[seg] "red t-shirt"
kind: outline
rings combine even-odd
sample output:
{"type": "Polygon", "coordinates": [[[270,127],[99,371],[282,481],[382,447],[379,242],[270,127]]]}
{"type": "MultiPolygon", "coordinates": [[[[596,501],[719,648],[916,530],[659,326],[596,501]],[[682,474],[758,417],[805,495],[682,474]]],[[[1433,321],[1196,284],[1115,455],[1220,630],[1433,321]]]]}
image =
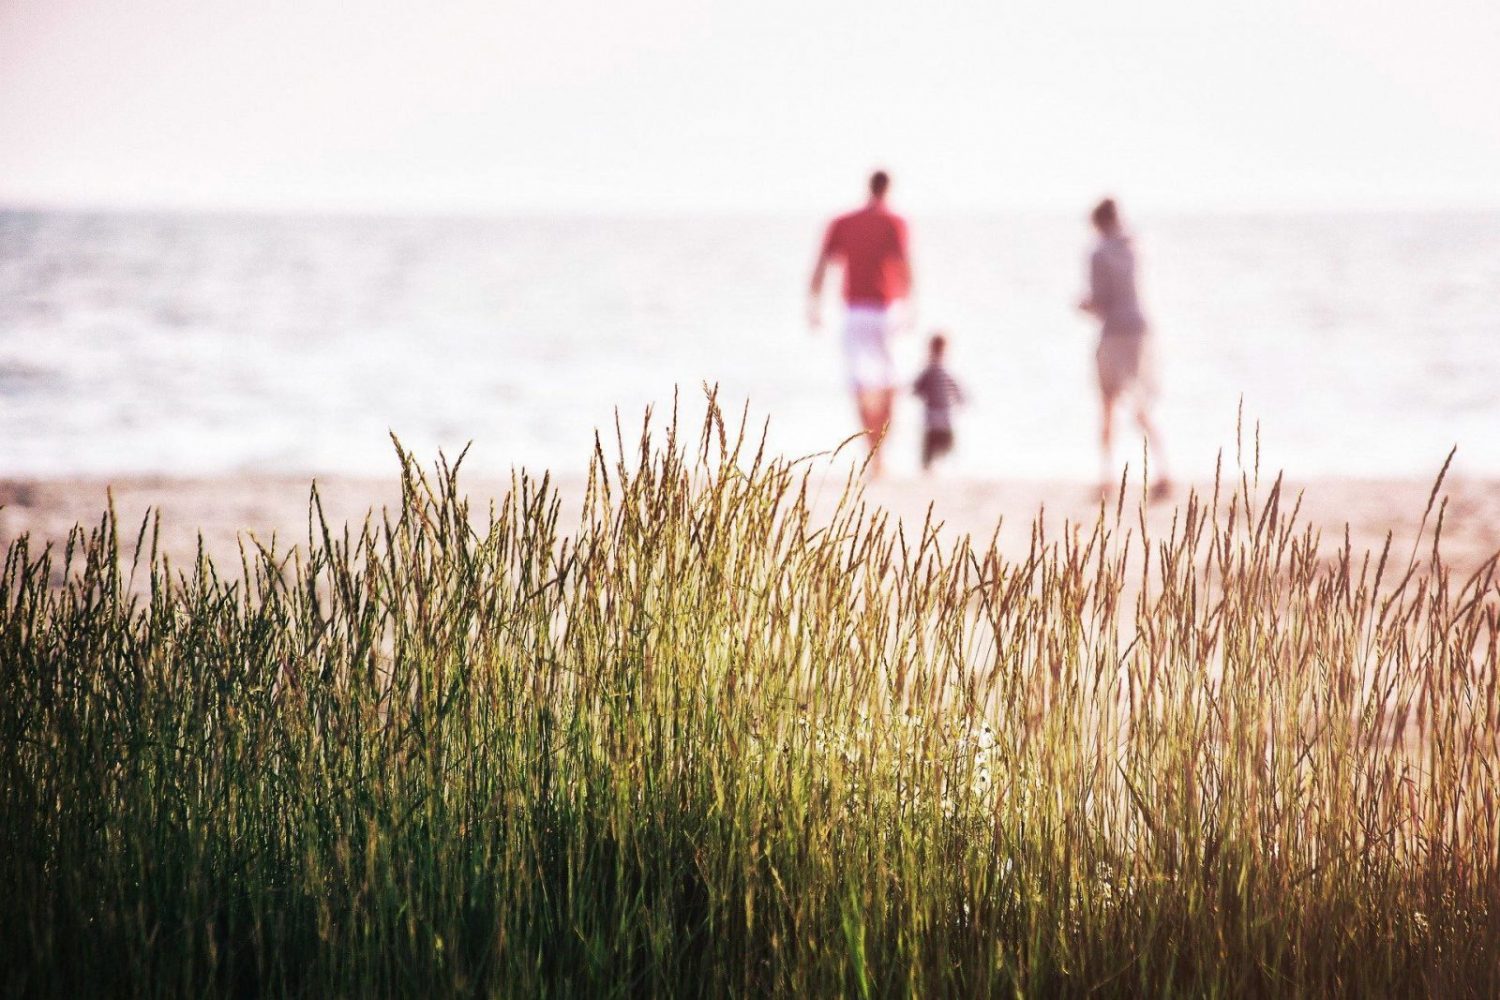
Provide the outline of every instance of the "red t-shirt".
{"type": "Polygon", "coordinates": [[[841,259],[844,271],[844,296],[850,305],[871,305],[883,307],[907,294],[905,270],[900,266],[907,260],[907,231],[905,221],[879,203],[871,203],[863,208],[839,217],[830,224],[823,244],[823,254],[827,257],[841,259]]]}

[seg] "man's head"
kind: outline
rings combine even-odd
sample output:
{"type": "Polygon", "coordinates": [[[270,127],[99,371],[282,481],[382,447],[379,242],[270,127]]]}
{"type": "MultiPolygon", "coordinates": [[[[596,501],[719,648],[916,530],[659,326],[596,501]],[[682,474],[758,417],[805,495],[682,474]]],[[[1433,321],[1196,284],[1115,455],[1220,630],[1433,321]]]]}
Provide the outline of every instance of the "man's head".
{"type": "Polygon", "coordinates": [[[932,361],[941,361],[944,356],[947,345],[947,337],[943,332],[937,331],[932,334],[929,341],[929,356],[932,361]]]}
{"type": "Polygon", "coordinates": [[[889,188],[890,176],[883,170],[878,170],[871,175],[869,182],[869,189],[872,198],[878,200],[883,199],[889,188]]]}
{"type": "Polygon", "coordinates": [[[1115,201],[1111,198],[1105,198],[1097,204],[1091,215],[1092,221],[1096,229],[1103,235],[1116,235],[1120,230],[1120,225],[1118,211],[1115,201]]]}

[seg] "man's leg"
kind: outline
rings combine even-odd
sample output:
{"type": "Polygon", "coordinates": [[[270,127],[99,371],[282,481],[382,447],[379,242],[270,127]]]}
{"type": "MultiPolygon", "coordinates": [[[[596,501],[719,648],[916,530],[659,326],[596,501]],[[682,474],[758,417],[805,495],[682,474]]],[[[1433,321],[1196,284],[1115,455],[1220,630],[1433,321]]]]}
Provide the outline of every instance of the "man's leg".
{"type": "Polygon", "coordinates": [[[876,418],[875,433],[872,446],[873,450],[878,451],[882,445],[890,424],[893,411],[894,397],[894,390],[890,388],[884,388],[875,391],[876,403],[876,418]]]}
{"type": "Polygon", "coordinates": [[[851,308],[846,331],[846,348],[848,352],[857,409],[869,452],[868,472],[871,477],[877,477],[881,470],[881,448],[893,410],[895,374],[886,339],[887,318],[884,314],[851,308]]]}
{"type": "Polygon", "coordinates": [[[1116,398],[1116,394],[1101,388],[1100,437],[1100,465],[1101,473],[1099,490],[1101,498],[1107,498],[1115,483],[1115,471],[1113,463],[1113,418],[1116,398]]]}
{"type": "Polygon", "coordinates": [[[889,422],[893,405],[894,390],[887,388],[868,388],[857,390],[857,402],[862,428],[867,437],[870,459],[869,468],[872,476],[878,476],[881,470],[881,460],[880,451],[889,422]]]}
{"type": "Polygon", "coordinates": [[[890,319],[888,314],[884,317],[879,342],[879,373],[880,385],[872,390],[874,407],[873,424],[870,440],[872,477],[881,473],[881,449],[893,415],[895,388],[895,370],[889,347],[890,319]]]}

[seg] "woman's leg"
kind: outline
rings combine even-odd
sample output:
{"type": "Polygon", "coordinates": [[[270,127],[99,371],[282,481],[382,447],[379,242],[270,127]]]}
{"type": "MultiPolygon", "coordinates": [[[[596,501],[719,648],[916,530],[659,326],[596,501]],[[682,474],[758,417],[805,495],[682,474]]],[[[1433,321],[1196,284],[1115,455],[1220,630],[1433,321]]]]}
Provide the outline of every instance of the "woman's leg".
{"type": "Polygon", "coordinates": [[[1138,404],[1135,414],[1135,420],[1146,440],[1149,460],[1154,467],[1155,474],[1151,489],[1152,499],[1162,499],[1171,492],[1171,483],[1159,432],[1152,419],[1148,407],[1144,404],[1138,404]]]}
{"type": "Polygon", "coordinates": [[[1101,384],[1100,391],[1100,484],[1099,489],[1101,498],[1107,498],[1115,484],[1115,472],[1113,460],[1113,418],[1117,393],[1113,392],[1101,384]]]}

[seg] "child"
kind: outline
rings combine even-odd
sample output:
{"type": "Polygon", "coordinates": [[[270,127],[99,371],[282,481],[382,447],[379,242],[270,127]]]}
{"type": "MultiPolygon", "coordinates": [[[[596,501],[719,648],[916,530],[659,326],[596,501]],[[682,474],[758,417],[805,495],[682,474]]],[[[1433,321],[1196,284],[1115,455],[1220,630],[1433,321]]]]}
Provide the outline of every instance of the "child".
{"type": "Polygon", "coordinates": [[[950,451],[953,445],[953,433],[951,419],[952,405],[965,401],[962,391],[943,365],[947,341],[943,332],[935,332],[929,341],[929,362],[913,386],[914,393],[923,400],[925,408],[925,429],[922,451],[922,465],[924,470],[930,470],[933,461],[950,451]]]}

